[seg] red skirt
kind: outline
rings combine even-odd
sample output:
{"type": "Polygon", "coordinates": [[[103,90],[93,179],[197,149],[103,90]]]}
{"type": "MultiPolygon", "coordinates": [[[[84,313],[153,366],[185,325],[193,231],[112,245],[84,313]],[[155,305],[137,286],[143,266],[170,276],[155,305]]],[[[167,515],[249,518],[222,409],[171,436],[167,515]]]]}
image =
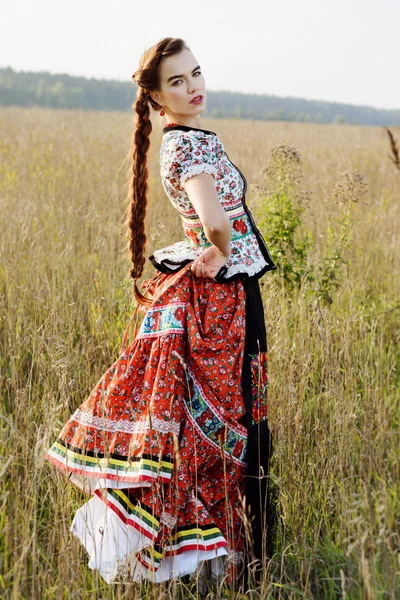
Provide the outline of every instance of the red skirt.
{"type": "MultiPolygon", "coordinates": [[[[90,568],[98,570],[109,584],[121,575],[135,581],[146,579],[161,581],[194,572],[202,560],[210,560],[215,573],[221,566],[221,557],[227,555],[231,564],[239,564],[243,557],[245,538],[243,499],[246,493],[246,457],[249,417],[241,384],[246,333],[246,289],[241,277],[225,283],[195,276],[188,265],[176,273],[168,275],[158,272],[143,284],[152,294],[153,299],[133,340],[100,379],[86,400],[76,409],[45,456],[75,484],[92,497],[77,511],[70,529],[88,550],[90,568]]],[[[253,373],[262,384],[263,398],[252,390],[253,415],[266,412],[266,353],[251,357],[253,373]]]]}

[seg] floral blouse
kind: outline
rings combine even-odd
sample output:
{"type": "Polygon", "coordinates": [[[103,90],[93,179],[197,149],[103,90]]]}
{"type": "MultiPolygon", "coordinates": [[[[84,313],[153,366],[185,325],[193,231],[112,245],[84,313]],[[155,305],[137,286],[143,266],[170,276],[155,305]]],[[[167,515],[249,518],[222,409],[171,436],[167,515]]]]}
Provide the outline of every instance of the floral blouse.
{"type": "Polygon", "coordinates": [[[164,126],[160,154],[161,177],[163,188],[174,207],[179,211],[186,239],[155,251],[150,260],[157,269],[164,273],[173,273],[195,259],[207,247],[211,245],[204,232],[202,224],[183,186],[187,178],[203,172],[212,174],[215,180],[216,190],[221,204],[228,215],[231,225],[231,253],[228,260],[214,278],[219,282],[228,281],[238,276],[247,277],[255,276],[259,278],[267,271],[276,269],[263,238],[257,228],[250,211],[245,202],[247,183],[243,174],[229,159],[217,134],[211,131],[177,124],[164,126]]]}

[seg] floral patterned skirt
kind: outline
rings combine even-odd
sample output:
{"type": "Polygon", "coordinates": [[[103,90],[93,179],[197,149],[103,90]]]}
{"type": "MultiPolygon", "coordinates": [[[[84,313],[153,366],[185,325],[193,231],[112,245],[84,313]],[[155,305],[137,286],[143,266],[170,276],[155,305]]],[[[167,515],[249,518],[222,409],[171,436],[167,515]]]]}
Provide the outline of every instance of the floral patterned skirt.
{"type": "MultiPolygon", "coordinates": [[[[267,419],[266,347],[260,349],[254,336],[250,338],[246,324],[250,317],[245,281],[240,278],[224,283],[194,276],[189,265],[169,275],[158,272],[144,284],[154,298],[132,340],[100,379],[88,397],[74,412],[44,456],[91,498],[75,514],[70,531],[80,539],[89,554],[89,567],[98,570],[108,584],[121,577],[136,581],[147,578],[157,582],[193,573],[202,561],[210,561],[215,575],[223,564],[238,565],[243,558],[245,535],[243,500],[246,493],[248,434],[267,419]],[[253,353],[244,352],[253,345],[253,353]]],[[[269,446],[264,448],[263,462],[268,459],[269,446]]]]}

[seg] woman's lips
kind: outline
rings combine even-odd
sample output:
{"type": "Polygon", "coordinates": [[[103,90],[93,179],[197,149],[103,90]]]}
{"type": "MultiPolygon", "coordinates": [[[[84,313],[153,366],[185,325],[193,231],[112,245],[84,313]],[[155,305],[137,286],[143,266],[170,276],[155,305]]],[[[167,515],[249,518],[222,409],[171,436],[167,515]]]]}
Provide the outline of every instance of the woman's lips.
{"type": "Polygon", "coordinates": [[[203,99],[203,96],[198,96],[194,98],[190,103],[194,104],[198,104],[202,103],[203,99]]]}

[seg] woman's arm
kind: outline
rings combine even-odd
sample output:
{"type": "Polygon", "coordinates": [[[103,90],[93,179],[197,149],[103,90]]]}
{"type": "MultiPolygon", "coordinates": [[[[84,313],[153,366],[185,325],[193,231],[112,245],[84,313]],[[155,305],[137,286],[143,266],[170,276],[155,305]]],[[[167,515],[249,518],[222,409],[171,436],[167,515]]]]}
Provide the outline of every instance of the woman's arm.
{"type": "Polygon", "coordinates": [[[220,203],[215,186],[215,182],[213,176],[207,173],[201,173],[187,179],[184,184],[185,189],[193,206],[197,213],[203,226],[205,234],[208,240],[217,247],[220,252],[228,258],[230,251],[230,247],[231,231],[229,219],[226,213],[220,203]]]}
{"type": "Polygon", "coordinates": [[[231,230],[229,219],[226,213],[220,203],[217,193],[213,176],[208,173],[201,173],[185,180],[184,186],[190,201],[195,209],[203,226],[206,237],[214,247],[208,248],[193,262],[192,269],[198,276],[209,277],[214,277],[218,271],[226,262],[229,257],[230,252],[231,230]]]}

